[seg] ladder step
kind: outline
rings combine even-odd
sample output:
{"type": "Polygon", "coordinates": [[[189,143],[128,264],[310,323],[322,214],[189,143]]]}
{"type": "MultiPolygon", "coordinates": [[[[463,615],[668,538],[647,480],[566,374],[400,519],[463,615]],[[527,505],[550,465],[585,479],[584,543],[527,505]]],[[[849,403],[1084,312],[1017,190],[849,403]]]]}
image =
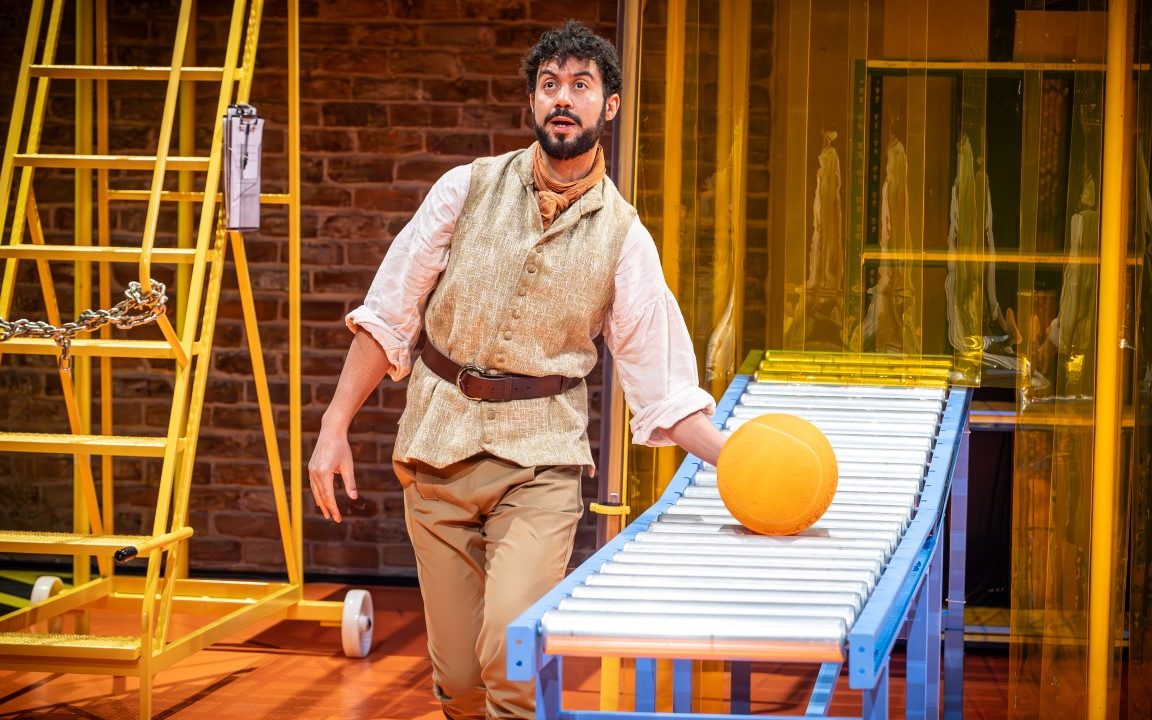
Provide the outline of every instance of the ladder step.
{"type": "MultiPolygon", "coordinates": [[[[171,345],[166,341],[90,338],[78,338],[73,340],[70,346],[70,354],[74,356],[125,358],[167,359],[171,360],[175,358],[171,345]]],[[[51,339],[19,337],[7,340],[0,344],[0,353],[9,354],[40,355],[59,355],[59,346],[51,339]]],[[[193,355],[197,349],[197,345],[193,344],[193,355]]]]}
{"type": "Polygon", "coordinates": [[[140,636],[111,636],[41,633],[13,632],[2,632],[0,636],[0,658],[10,655],[33,655],[37,657],[50,657],[119,660],[136,660],[140,658],[140,636]]]}
{"type": "MultiPolygon", "coordinates": [[[[163,66],[137,66],[36,64],[29,66],[30,76],[35,77],[58,79],[134,80],[154,80],[163,81],[168,79],[171,68],[163,66]]],[[[220,81],[223,76],[223,67],[182,67],[180,76],[182,80],[203,81],[220,81]]],[[[238,78],[243,74],[238,68],[233,77],[238,78]]]]}
{"type": "MultiPolygon", "coordinates": [[[[74,154],[38,154],[17,154],[13,156],[14,165],[19,167],[95,169],[106,170],[153,170],[157,162],[157,156],[80,155],[74,154]]],[[[175,171],[207,171],[209,163],[209,157],[169,156],[166,161],[167,169],[175,171]]]]}
{"type": "MultiPolygon", "coordinates": [[[[146,202],[150,200],[150,190],[111,189],[107,193],[108,199],[114,201],[123,201],[146,202]]],[[[163,202],[201,202],[204,196],[203,192],[191,191],[184,192],[180,191],[162,191],[159,198],[163,202]]],[[[289,204],[291,197],[288,193],[260,193],[260,200],[262,204],[284,205],[289,204]]],[[[222,193],[216,193],[217,202],[222,202],[222,193]]]]}
{"type": "MultiPolygon", "coordinates": [[[[0,452],[19,452],[53,454],[71,454],[104,455],[128,457],[162,457],[165,451],[166,437],[84,435],[80,434],[63,434],[0,432],[0,452]]],[[[181,439],[178,449],[182,448],[184,443],[181,439]]]]}
{"type": "MultiPolygon", "coordinates": [[[[33,260],[50,260],[139,263],[142,251],[140,247],[49,245],[19,244],[21,245],[0,245],[0,258],[11,258],[33,260]]],[[[195,259],[195,248],[153,248],[150,257],[155,262],[163,264],[193,264],[195,259]]]]}
{"type": "Polygon", "coordinates": [[[130,546],[139,546],[151,536],[131,535],[94,535],[60,532],[50,532],[3,530],[0,534],[0,552],[9,553],[44,554],[77,554],[110,556],[118,549],[130,546]]]}

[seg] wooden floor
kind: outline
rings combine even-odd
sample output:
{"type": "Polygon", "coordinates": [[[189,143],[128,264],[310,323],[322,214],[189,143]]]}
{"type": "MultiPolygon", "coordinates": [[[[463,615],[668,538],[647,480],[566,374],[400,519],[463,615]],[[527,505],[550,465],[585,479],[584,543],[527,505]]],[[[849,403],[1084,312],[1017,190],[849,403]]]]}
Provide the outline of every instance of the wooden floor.
{"type": "MultiPolygon", "coordinates": [[[[365,660],[346,659],[339,650],[339,630],[310,622],[282,622],[253,626],[229,642],[200,651],[158,676],[154,693],[154,717],[163,720],[430,720],[441,717],[430,693],[430,665],[427,658],[419,592],[413,588],[372,588],[376,614],[374,649],[365,660]]],[[[79,720],[133,718],[137,716],[136,680],[89,675],[0,672],[0,718],[79,720]]],[[[1007,652],[970,650],[966,656],[965,719],[972,720],[1004,718],[1007,705],[1007,652]]],[[[753,679],[753,713],[800,713],[805,705],[815,670],[804,667],[757,665],[753,679]]],[[[567,660],[565,706],[574,709],[598,708],[598,660],[567,660]]],[[[834,698],[832,715],[860,715],[859,695],[842,684],[834,698]]],[[[94,620],[94,632],[131,633],[134,617],[103,614],[94,620]]],[[[903,662],[893,658],[892,718],[903,717],[903,662]]],[[[341,598],[345,588],[329,584],[310,584],[306,594],[313,598],[341,598]]]]}

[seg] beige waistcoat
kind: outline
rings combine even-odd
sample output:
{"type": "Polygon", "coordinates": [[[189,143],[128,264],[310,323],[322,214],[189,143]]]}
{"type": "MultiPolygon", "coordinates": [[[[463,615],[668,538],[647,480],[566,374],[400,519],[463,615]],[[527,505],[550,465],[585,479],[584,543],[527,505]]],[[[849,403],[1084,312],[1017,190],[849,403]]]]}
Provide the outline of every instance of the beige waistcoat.
{"type": "MultiPolygon", "coordinates": [[[[543,229],[532,178],[531,148],[473,162],[470,190],[452,236],[448,264],[428,302],[424,320],[428,340],[457,363],[522,375],[584,377],[593,370],[598,358],[595,343],[613,299],[615,269],[622,244],[636,213],[607,177],[564,211],[547,230],[543,229]]],[[[466,399],[455,385],[440,378],[417,359],[409,381],[406,409],[400,421],[394,456],[401,461],[418,460],[440,468],[484,451],[523,466],[592,464],[587,435],[587,392],[584,382],[562,394],[545,398],[504,402],[483,402],[466,399]]]]}

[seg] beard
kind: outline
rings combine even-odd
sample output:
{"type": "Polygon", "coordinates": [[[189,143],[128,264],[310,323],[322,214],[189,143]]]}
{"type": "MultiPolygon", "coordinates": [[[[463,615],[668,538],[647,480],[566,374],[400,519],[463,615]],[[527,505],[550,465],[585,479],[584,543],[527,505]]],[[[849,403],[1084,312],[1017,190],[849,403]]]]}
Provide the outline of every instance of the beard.
{"type": "MultiPolygon", "coordinates": [[[[537,123],[533,116],[533,127],[541,148],[549,157],[559,160],[569,160],[579,156],[594,148],[602,134],[606,119],[606,105],[602,107],[595,126],[584,130],[570,140],[556,139],[549,135],[545,127],[537,123]]],[[[582,128],[583,124],[575,114],[562,109],[556,109],[545,118],[545,124],[557,117],[565,117],[573,121],[577,126],[582,128]]]]}

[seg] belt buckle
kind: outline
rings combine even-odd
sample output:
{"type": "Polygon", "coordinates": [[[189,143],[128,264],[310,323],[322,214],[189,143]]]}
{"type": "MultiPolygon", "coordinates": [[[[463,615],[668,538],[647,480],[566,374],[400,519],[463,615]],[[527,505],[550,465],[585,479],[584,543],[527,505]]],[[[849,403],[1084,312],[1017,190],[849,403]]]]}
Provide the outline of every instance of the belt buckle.
{"type": "Polygon", "coordinates": [[[486,398],[470,396],[465,390],[463,384],[465,375],[470,375],[482,379],[498,379],[506,376],[501,373],[487,371],[473,364],[469,363],[461,366],[455,378],[455,384],[465,398],[474,401],[487,401],[486,398]]]}

